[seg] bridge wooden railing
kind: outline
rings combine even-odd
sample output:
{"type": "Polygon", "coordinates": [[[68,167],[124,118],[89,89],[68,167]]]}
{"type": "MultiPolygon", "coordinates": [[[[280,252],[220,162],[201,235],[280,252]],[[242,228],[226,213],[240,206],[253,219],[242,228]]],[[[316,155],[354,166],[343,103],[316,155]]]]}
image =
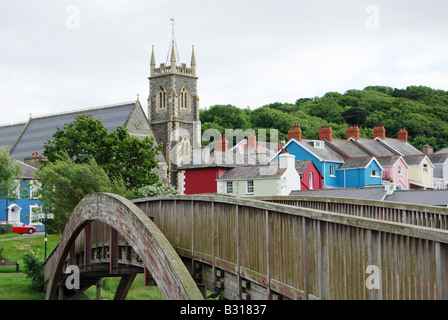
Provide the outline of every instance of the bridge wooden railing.
{"type": "MultiPolygon", "coordinates": [[[[366,203],[352,205],[327,201],[312,204],[318,209],[305,208],[303,203],[282,204],[254,199],[214,195],[194,195],[190,196],[168,196],[133,200],[135,204],[151,217],[182,258],[212,266],[213,271],[219,270],[235,277],[219,279],[222,296],[231,299],[243,298],[251,290],[249,283],[266,289],[259,296],[271,298],[277,295],[293,299],[448,299],[448,232],[446,228],[446,218],[439,219],[427,218],[421,220],[437,221],[433,227],[407,223],[413,221],[408,214],[416,206],[390,205],[398,216],[405,217],[406,225],[402,220],[392,221],[381,218],[382,210],[387,210],[388,204],[371,214],[366,203]],[[338,206],[346,206],[341,213],[334,212],[338,206]]],[[[436,214],[445,217],[444,212],[435,210],[436,214]]],[[[434,208],[421,211],[432,214],[434,208]]]]}
{"type": "Polygon", "coordinates": [[[271,196],[269,197],[254,197],[254,199],[271,202],[321,210],[357,216],[396,222],[440,229],[448,230],[448,208],[444,207],[430,206],[383,201],[342,198],[314,196],[271,196]]]}

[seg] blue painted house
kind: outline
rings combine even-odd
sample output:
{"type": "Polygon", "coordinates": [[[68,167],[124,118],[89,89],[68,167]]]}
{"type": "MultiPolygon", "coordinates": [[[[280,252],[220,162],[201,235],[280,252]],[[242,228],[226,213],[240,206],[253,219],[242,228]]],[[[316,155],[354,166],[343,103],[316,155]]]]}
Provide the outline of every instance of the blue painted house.
{"type": "Polygon", "coordinates": [[[17,198],[13,200],[0,199],[0,221],[18,221],[35,226],[38,232],[43,231],[44,229],[44,225],[38,221],[37,212],[42,204],[42,202],[38,199],[37,194],[35,172],[38,169],[20,161],[14,160],[20,164],[23,172],[21,179],[16,181],[17,185],[16,192],[17,198]]]}
{"type": "MultiPolygon", "coordinates": [[[[319,133],[319,140],[308,140],[302,139],[301,131],[299,126],[291,126],[288,136],[289,141],[282,147],[289,153],[295,155],[297,160],[312,160],[315,165],[321,173],[323,177],[323,188],[363,188],[369,186],[377,186],[382,185],[382,173],[383,169],[377,159],[363,149],[356,146],[349,142],[349,145],[340,146],[333,142],[331,127],[322,127],[319,133]]],[[[276,161],[281,150],[271,159],[276,161]]]]}
{"type": "MultiPolygon", "coordinates": [[[[337,176],[337,170],[344,162],[341,156],[334,151],[325,146],[325,141],[315,140],[304,140],[300,141],[292,137],[284,147],[285,150],[296,157],[296,160],[312,160],[313,163],[320,172],[323,178],[323,188],[339,187],[337,176]]],[[[278,156],[281,151],[273,157],[272,161],[278,161],[278,156]]]]}
{"type": "Polygon", "coordinates": [[[337,173],[338,185],[343,188],[363,188],[367,186],[375,186],[382,184],[382,173],[383,169],[378,160],[374,156],[369,158],[345,159],[343,164],[337,169],[337,173]]]}

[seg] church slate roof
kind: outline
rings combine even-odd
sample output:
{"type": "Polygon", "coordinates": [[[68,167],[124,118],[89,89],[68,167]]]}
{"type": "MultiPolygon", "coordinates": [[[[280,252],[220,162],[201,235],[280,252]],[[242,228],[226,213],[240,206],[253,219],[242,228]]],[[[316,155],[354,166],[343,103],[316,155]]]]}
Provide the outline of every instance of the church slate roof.
{"type": "Polygon", "coordinates": [[[42,155],[45,141],[52,139],[57,127],[62,128],[67,123],[71,123],[78,115],[90,115],[96,119],[100,120],[109,132],[113,131],[119,126],[125,126],[137,102],[129,102],[116,105],[87,109],[71,112],[52,115],[33,118],[30,118],[28,122],[18,125],[4,126],[0,127],[0,146],[8,146],[11,152],[12,157],[23,162],[26,157],[31,157],[33,153],[37,152],[42,155]]]}
{"type": "Polygon", "coordinates": [[[12,147],[16,140],[19,136],[26,123],[25,122],[11,125],[6,125],[0,126],[0,147],[7,146],[9,150],[12,147]]]}

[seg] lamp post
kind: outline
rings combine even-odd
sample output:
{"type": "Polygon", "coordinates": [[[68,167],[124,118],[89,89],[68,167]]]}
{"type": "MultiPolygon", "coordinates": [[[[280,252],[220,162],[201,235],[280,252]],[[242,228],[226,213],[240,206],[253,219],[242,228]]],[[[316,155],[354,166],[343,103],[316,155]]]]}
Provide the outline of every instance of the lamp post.
{"type": "Polygon", "coordinates": [[[48,220],[53,220],[54,218],[54,214],[50,213],[39,213],[38,215],[39,219],[43,224],[44,222],[45,238],[45,252],[44,261],[47,257],[47,226],[48,220]]]}

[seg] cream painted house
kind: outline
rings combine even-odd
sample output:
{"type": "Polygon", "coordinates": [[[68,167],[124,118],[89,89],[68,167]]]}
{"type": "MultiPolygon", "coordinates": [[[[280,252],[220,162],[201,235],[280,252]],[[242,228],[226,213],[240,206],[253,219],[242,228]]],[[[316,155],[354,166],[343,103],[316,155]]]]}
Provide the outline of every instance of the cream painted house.
{"type": "Polygon", "coordinates": [[[427,155],[418,155],[416,156],[407,156],[403,157],[405,161],[409,166],[408,173],[408,177],[410,189],[434,189],[433,176],[434,166],[430,160],[427,155]]]}
{"type": "Polygon", "coordinates": [[[279,162],[272,162],[267,165],[257,165],[241,166],[230,169],[217,180],[217,193],[230,194],[240,196],[257,196],[280,195],[289,195],[292,190],[300,190],[300,176],[295,167],[295,156],[287,153],[279,155],[279,162]]]}

